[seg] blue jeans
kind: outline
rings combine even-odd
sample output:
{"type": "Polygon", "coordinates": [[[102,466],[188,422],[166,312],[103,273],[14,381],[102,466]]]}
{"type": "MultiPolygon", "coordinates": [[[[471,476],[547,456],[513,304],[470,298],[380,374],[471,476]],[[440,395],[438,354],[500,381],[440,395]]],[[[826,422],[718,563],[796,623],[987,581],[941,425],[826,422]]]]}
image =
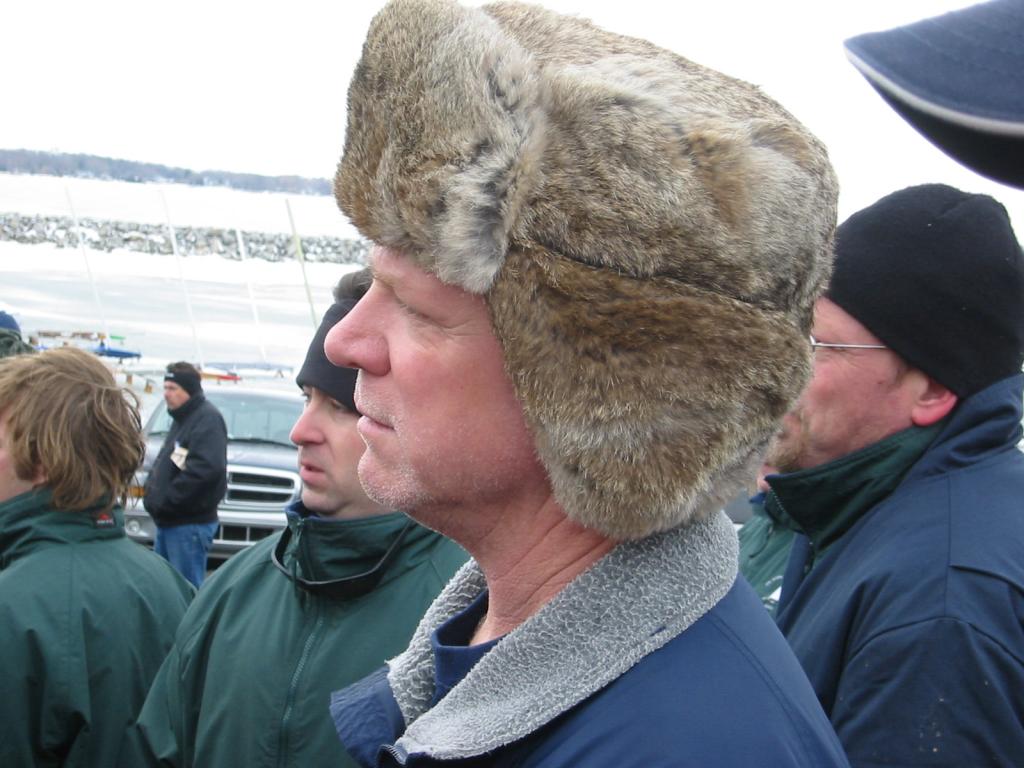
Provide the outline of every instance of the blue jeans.
{"type": "Polygon", "coordinates": [[[154,544],[154,551],[169,561],[173,567],[197,588],[201,586],[205,576],[207,555],[218,527],[218,522],[204,524],[190,524],[168,527],[157,526],[154,544]]]}

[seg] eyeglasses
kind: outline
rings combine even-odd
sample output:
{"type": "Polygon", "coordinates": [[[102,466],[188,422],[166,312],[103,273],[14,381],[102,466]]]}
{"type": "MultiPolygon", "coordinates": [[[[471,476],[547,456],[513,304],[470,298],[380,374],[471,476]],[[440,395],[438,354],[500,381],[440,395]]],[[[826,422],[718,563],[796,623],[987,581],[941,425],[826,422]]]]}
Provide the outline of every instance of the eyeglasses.
{"type": "Polygon", "coordinates": [[[884,350],[889,348],[884,345],[878,344],[835,343],[819,342],[813,335],[809,335],[809,340],[812,350],[821,349],[873,349],[884,350]]]}

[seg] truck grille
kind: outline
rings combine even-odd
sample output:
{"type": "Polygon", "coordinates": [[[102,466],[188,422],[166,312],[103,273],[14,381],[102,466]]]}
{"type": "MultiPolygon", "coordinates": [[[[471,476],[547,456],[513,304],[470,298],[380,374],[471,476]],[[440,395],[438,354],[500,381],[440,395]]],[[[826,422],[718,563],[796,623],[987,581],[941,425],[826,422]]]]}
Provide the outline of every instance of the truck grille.
{"type": "Polygon", "coordinates": [[[238,471],[232,471],[228,473],[229,481],[241,485],[250,485],[265,486],[281,488],[294,488],[294,479],[287,477],[281,477],[238,471]]]}
{"type": "Polygon", "coordinates": [[[265,507],[267,511],[279,512],[297,497],[301,482],[296,472],[229,465],[227,476],[227,489],[221,506],[226,507],[251,509],[256,510],[261,507],[265,507]]]}
{"type": "Polygon", "coordinates": [[[263,539],[275,532],[278,528],[248,526],[242,525],[222,524],[219,529],[217,534],[216,539],[222,542],[239,542],[249,544],[254,543],[263,539]]]}

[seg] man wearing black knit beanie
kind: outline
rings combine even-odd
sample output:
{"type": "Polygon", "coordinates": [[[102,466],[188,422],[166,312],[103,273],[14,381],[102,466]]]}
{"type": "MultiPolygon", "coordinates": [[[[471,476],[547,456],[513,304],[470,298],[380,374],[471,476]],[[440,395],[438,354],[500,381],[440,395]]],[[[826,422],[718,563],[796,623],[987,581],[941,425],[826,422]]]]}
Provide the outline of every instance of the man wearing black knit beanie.
{"type": "Polygon", "coordinates": [[[198,589],[205,577],[207,556],[218,528],[218,506],[225,493],[227,484],[227,429],[220,411],[204,397],[199,369],[184,361],[168,364],[164,378],[164,399],[173,422],[145,483],[144,505],[156,526],[154,550],[165,558],[198,589]]]}
{"type": "Polygon", "coordinates": [[[1024,257],[1003,206],[989,197],[931,183],[898,191],[850,217],[837,231],[835,268],[828,291],[816,304],[811,342],[815,358],[814,376],[770,450],[759,511],[741,532],[741,568],[762,595],[804,667],[853,765],[1016,765],[1024,751],[1024,728],[1015,702],[1024,686],[1024,557],[1020,557],[1024,533],[1024,457],[1016,446],[1021,437],[1024,346],[1024,257]]]}

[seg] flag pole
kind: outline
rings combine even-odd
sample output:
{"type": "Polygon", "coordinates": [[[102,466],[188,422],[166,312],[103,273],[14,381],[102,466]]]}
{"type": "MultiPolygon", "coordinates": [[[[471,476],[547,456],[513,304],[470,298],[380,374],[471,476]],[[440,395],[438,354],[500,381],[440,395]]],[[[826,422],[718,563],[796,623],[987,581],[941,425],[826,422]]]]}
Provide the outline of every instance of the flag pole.
{"type": "Polygon", "coordinates": [[[193,336],[197,360],[201,369],[203,362],[203,356],[195,321],[189,292],[182,264],[182,258],[179,251],[174,230],[169,213],[169,209],[164,192],[161,188],[160,194],[164,210],[173,253],[177,266],[179,278],[184,295],[187,313],[193,336]]]}
{"type": "Polygon", "coordinates": [[[240,257],[245,266],[246,281],[249,299],[252,312],[255,332],[255,336],[258,342],[262,361],[264,363],[268,362],[260,328],[260,321],[257,306],[254,295],[251,276],[251,260],[248,259],[243,236],[240,229],[236,229],[236,236],[240,257]]]}
{"type": "Polygon", "coordinates": [[[71,214],[79,248],[83,259],[92,290],[94,301],[100,316],[104,341],[110,338],[109,328],[94,276],[86,249],[82,232],[69,188],[65,185],[64,189],[71,214]]]}
{"type": "Polygon", "coordinates": [[[306,271],[305,260],[299,236],[295,224],[289,199],[285,198],[285,203],[291,227],[296,255],[300,265],[305,289],[310,310],[313,329],[316,330],[319,326],[306,271]]]}

